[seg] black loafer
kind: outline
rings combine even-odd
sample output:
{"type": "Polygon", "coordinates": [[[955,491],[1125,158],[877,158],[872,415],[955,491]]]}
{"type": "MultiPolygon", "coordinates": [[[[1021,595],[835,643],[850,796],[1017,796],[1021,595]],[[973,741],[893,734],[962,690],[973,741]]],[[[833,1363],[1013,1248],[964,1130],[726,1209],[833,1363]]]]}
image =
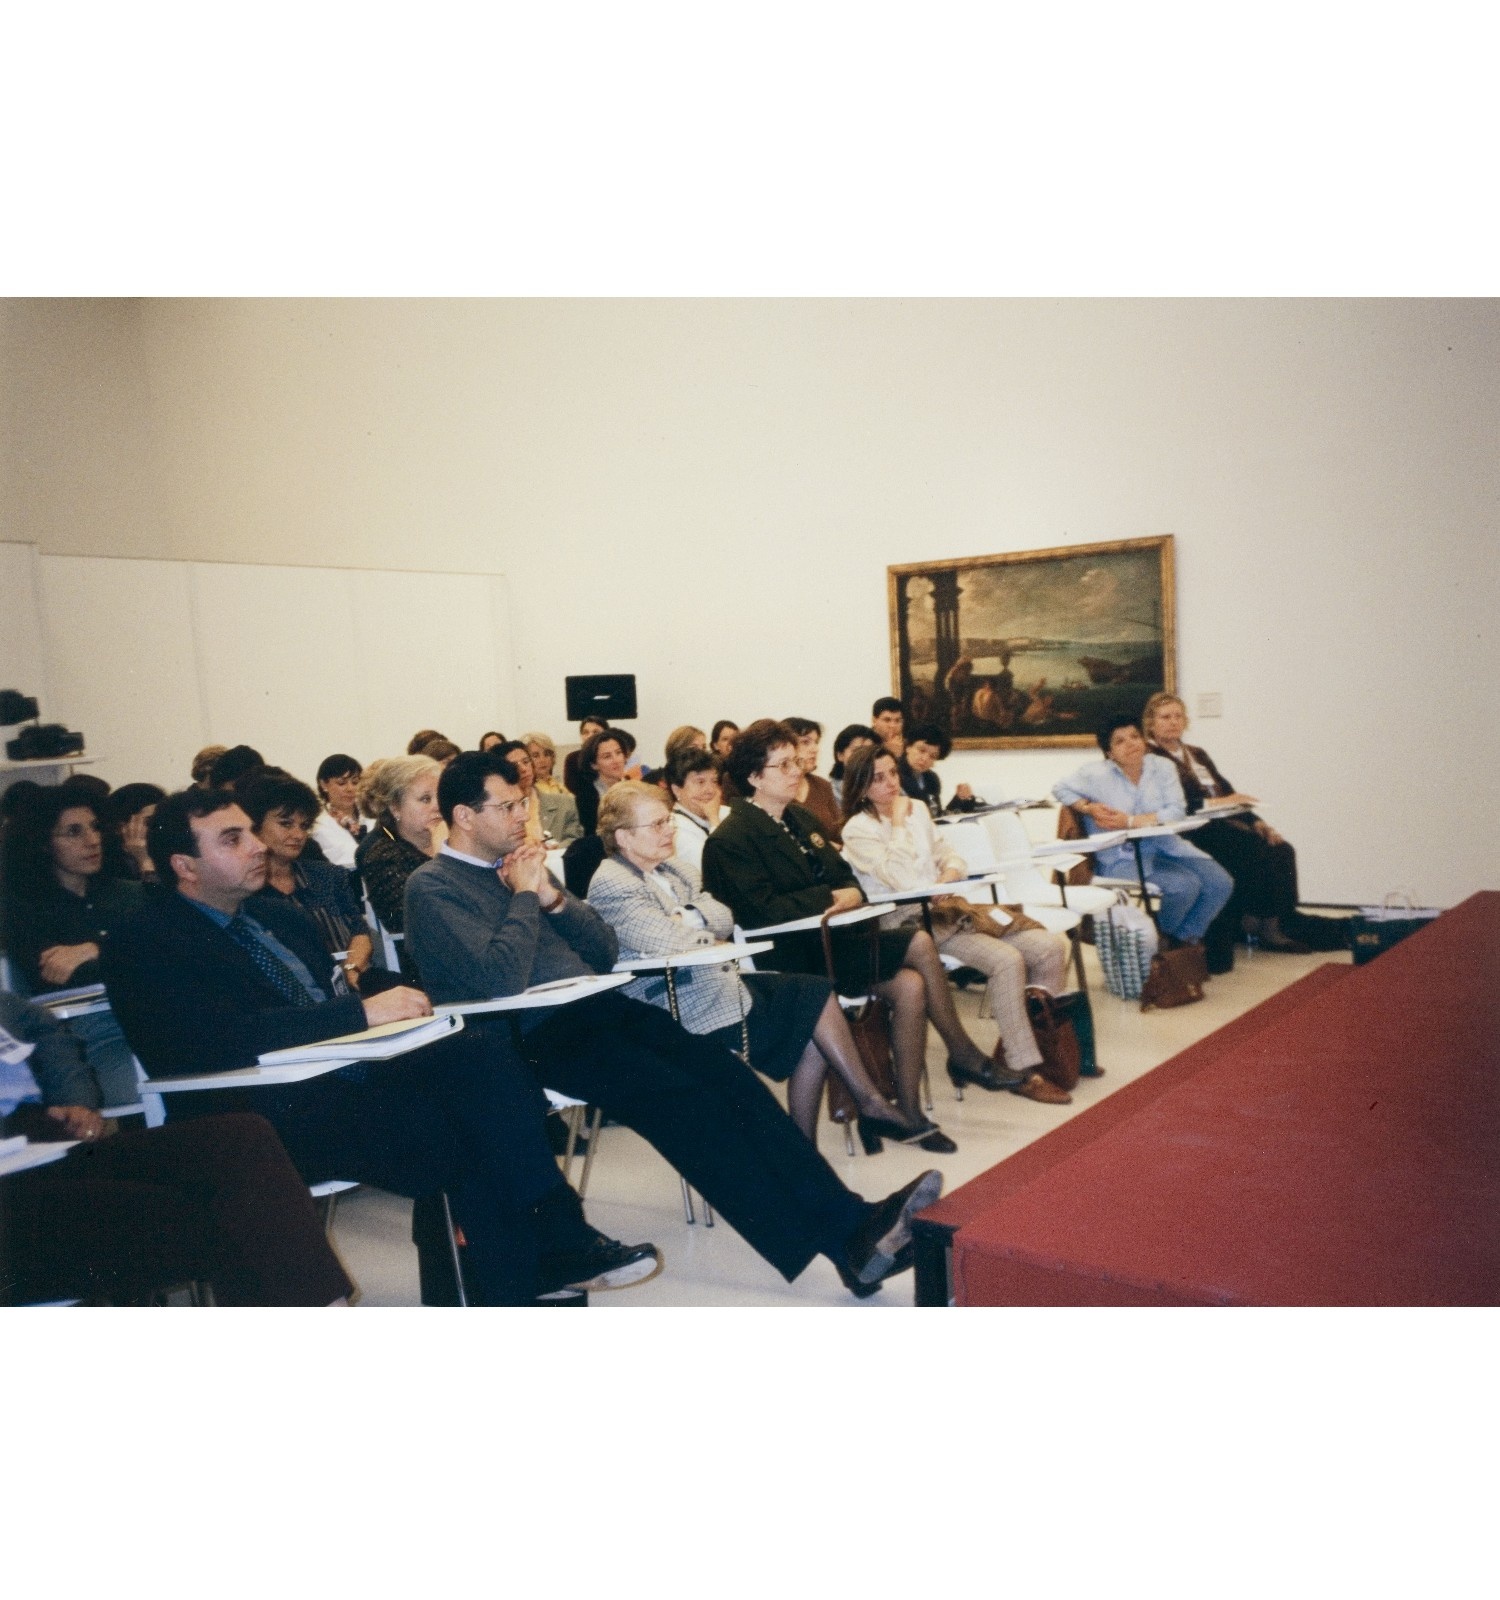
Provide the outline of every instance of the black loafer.
{"type": "Polygon", "coordinates": [[[846,1289],[858,1299],[867,1299],[878,1293],[887,1279],[911,1267],[913,1263],[913,1247],[909,1242],[896,1256],[890,1269],[884,1276],[872,1283],[861,1283],[842,1267],[837,1268],[839,1276],[846,1289]]]}
{"type": "Polygon", "coordinates": [[[653,1244],[627,1245],[599,1234],[584,1247],[543,1256],[538,1266],[542,1296],[564,1289],[591,1292],[626,1288],[648,1281],[661,1271],[663,1262],[659,1252],[653,1244]]]}
{"type": "Polygon", "coordinates": [[[896,1261],[911,1239],[911,1218],[917,1212],[934,1203],[941,1194],[944,1180],[940,1171],[928,1170],[875,1206],[849,1240],[843,1265],[854,1279],[865,1285],[877,1283],[897,1269],[896,1261]]]}

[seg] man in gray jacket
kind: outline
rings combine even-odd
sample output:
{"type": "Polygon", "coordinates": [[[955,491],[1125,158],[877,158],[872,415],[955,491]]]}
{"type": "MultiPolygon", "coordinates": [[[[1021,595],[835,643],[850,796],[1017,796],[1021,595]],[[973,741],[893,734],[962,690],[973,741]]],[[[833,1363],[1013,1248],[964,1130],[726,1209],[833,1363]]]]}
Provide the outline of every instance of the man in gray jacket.
{"type": "MultiPolygon", "coordinates": [[[[820,1253],[828,1256],[851,1291],[862,1297],[909,1263],[910,1218],[941,1193],[941,1175],[930,1171],[875,1205],[848,1190],[749,1068],[722,1046],[689,1034],[658,1009],[609,992],[570,1004],[516,1012],[523,1052],[544,1085],[593,1103],[646,1138],[770,1264],[791,1281],[820,1253]]],[[[439,856],[413,873],[406,889],[406,935],[434,1002],[447,1003],[512,995],[539,984],[611,970],[619,948],[613,932],[590,907],[560,887],[547,873],[543,847],[523,843],[527,805],[514,765],[494,753],[468,752],[452,760],[439,782],[438,800],[450,834],[439,856]]]]}

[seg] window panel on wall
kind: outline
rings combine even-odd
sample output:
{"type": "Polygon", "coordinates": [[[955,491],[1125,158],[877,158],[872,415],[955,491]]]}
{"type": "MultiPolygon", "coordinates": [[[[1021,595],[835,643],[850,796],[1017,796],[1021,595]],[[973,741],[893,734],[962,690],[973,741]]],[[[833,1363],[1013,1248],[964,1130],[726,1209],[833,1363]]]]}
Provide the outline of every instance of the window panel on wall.
{"type": "Polygon", "coordinates": [[[43,555],[38,564],[40,611],[51,697],[42,707],[45,721],[62,721],[85,734],[87,751],[101,759],[88,769],[115,786],[131,781],[150,781],[172,790],[187,783],[192,755],[207,742],[194,641],[188,567],[180,562],[43,555]]]}
{"type": "Polygon", "coordinates": [[[252,745],[269,761],[312,783],[321,759],[339,749],[367,758],[354,748],[367,737],[360,661],[355,642],[350,573],[332,569],[195,563],[191,566],[199,660],[210,735],[214,742],[252,745]]]}
{"type": "Polygon", "coordinates": [[[510,639],[504,579],[495,576],[380,572],[352,572],[356,619],[354,625],[374,742],[368,756],[402,754],[412,734],[423,726],[437,728],[464,748],[472,748],[487,728],[515,734],[510,639]]]}

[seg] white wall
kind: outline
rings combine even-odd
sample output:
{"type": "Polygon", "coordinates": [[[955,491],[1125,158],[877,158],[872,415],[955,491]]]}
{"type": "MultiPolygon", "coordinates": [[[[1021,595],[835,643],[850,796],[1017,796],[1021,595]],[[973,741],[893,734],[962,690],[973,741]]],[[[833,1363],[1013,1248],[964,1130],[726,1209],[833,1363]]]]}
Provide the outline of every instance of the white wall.
{"type": "Polygon", "coordinates": [[[0,650],[0,663],[19,661],[16,676],[0,682],[38,695],[42,717],[84,731],[92,771],[113,784],[142,779],[175,788],[186,781],[191,754],[208,743],[248,743],[310,782],[325,755],[344,750],[362,759],[403,751],[411,732],[424,725],[467,730],[515,721],[514,650],[505,580],[497,575],[414,573],[36,554],[31,546],[0,543],[0,574],[30,579],[16,612],[24,653],[0,650]]]}
{"type": "MultiPolygon", "coordinates": [[[[677,722],[797,712],[836,726],[862,718],[890,684],[885,574],[887,564],[1173,532],[1177,539],[1180,686],[1223,693],[1224,718],[1197,726],[1203,744],[1299,846],[1307,896],[1354,901],[1402,884],[1438,904],[1500,881],[1486,799],[1500,780],[1487,717],[1495,664],[1499,314],[1494,302],[459,301],[161,302],[112,307],[19,303],[1,308],[6,346],[40,408],[19,406],[7,375],[7,414],[17,424],[2,537],[36,540],[47,553],[127,553],[223,560],[508,573],[516,610],[518,721],[564,734],[562,679],[567,672],[636,671],[648,747],[677,722]],[[80,421],[62,441],[35,417],[80,421]],[[147,476],[110,477],[127,453],[147,476]]],[[[1087,752],[956,755],[946,773],[1037,792],[1087,752]]]]}

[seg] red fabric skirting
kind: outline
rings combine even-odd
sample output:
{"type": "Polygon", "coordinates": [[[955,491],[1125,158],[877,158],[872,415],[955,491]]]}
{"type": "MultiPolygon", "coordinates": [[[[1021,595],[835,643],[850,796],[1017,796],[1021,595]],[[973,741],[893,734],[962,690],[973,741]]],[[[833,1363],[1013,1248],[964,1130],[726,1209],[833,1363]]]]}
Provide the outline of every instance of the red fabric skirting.
{"type": "Polygon", "coordinates": [[[1500,1081],[1497,1077],[1500,894],[1476,895],[1365,968],[1324,967],[938,1203],[923,1218],[954,1226],[953,1279],[958,1304],[1491,1304],[1500,1299],[1500,1081]]]}

